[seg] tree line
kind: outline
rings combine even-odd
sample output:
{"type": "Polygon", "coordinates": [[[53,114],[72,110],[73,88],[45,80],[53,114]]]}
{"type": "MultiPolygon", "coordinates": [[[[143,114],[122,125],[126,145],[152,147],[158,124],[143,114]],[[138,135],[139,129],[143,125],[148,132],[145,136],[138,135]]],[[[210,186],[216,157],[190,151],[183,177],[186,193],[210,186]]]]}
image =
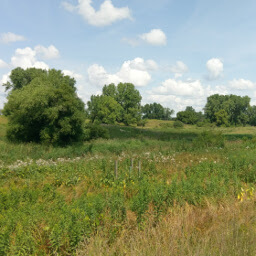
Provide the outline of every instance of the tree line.
{"type": "Polygon", "coordinates": [[[206,104],[204,108],[204,114],[201,112],[197,112],[190,106],[186,107],[185,111],[181,111],[177,113],[177,120],[178,120],[186,124],[194,124],[203,125],[209,123],[219,126],[232,126],[251,125],[256,126],[256,106],[250,106],[250,98],[247,96],[227,95],[223,95],[215,94],[208,97],[206,104]]]}
{"type": "Polygon", "coordinates": [[[144,125],[147,119],[155,119],[168,120],[175,119],[187,124],[195,124],[202,125],[206,123],[213,123],[219,126],[242,125],[248,124],[252,125],[256,125],[256,106],[250,106],[250,99],[247,95],[243,97],[235,95],[220,95],[216,94],[207,98],[207,102],[204,108],[204,113],[195,111],[193,107],[189,106],[183,111],[178,112],[176,118],[172,118],[174,111],[157,103],[141,105],[142,98],[139,92],[132,83],[124,83],[104,85],[101,95],[92,95],[86,106],[77,94],[75,84],[75,79],[65,75],[59,70],[51,69],[47,71],[42,69],[30,68],[27,69],[17,68],[10,73],[10,81],[3,85],[8,92],[7,101],[2,111],[4,115],[8,117],[7,138],[12,141],[32,142],[37,142],[49,144],[66,144],[79,141],[104,134],[100,127],[94,128],[100,124],[111,124],[122,123],[126,125],[144,125]],[[91,124],[86,126],[85,119],[89,119],[91,124]]]}

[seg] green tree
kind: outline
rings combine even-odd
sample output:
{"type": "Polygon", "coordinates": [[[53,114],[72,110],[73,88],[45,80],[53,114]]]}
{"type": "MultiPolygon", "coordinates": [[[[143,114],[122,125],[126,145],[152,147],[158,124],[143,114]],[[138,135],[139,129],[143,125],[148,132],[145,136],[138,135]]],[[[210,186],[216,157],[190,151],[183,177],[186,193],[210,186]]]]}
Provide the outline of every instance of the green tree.
{"type": "Polygon", "coordinates": [[[19,68],[14,70],[10,76],[11,80],[9,88],[8,102],[4,105],[4,113],[8,118],[7,136],[9,140],[16,141],[31,142],[41,142],[51,144],[67,144],[72,142],[81,140],[83,136],[83,125],[85,117],[84,103],[78,98],[74,84],[74,79],[64,75],[59,71],[53,69],[48,71],[44,71],[39,69],[30,69],[24,70],[19,68]],[[26,80],[28,72],[30,75],[31,81],[26,80]],[[17,79],[17,72],[19,75],[17,79]],[[23,73],[24,78],[21,77],[23,73]],[[14,72],[15,76],[12,76],[14,72]]]}
{"type": "Polygon", "coordinates": [[[121,119],[121,114],[123,110],[119,103],[113,98],[110,96],[103,95],[99,96],[91,95],[91,100],[87,102],[88,108],[87,112],[88,110],[89,117],[93,123],[96,121],[101,123],[110,124],[114,124],[121,119]]]}
{"type": "Polygon", "coordinates": [[[114,98],[122,108],[120,122],[122,122],[126,125],[137,124],[141,119],[141,100],[142,98],[138,90],[136,90],[134,85],[130,83],[119,83],[116,87],[114,84],[106,85],[103,88],[103,95],[108,96],[110,96],[114,98]]]}
{"type": "Polygon", "coordinates": [[[253,126],[256,126],[256,106],[250,106],[248,109],[248,119],[249,119],[248,123],[253,126]]]}
{"type": "Polygon", "coordinates": [[[142,107],[142,112],[143,118],[152,119],[166,120],[170,120],[171,119],[171,115],[175,112],[174,111],[169,109],[170,108],[165,108],[160,104],[155,102],[151,104],[147,104],[142,107]]]}
{"type": "Polygon", "coordinates": [[[177,120],[178,120],[186,124],[195,124],[200,121],[202,121],[204,118],[202,112],[196,112],[194,108],[191,106],[187,106],[185,110],[186,111],[181,111],[177,113],[177,120]]]}
{"type": "Polygon", "coordinates": [[[250,98],[247,96],[241,97],[243,96],[231,95],[222,95],[216,94],[207,98],[207,102],[204,109],[206,117],[206,118],[210,120],[210,122],[217,122],[216,113],[217,113],[221,110],[223,110],[227,113],[228,117],[228,120],[229,124],[234,125],[243,125],[247,123],[249,118],[245,117],[248,115],[248,111],[250,106],[250,98]]]}

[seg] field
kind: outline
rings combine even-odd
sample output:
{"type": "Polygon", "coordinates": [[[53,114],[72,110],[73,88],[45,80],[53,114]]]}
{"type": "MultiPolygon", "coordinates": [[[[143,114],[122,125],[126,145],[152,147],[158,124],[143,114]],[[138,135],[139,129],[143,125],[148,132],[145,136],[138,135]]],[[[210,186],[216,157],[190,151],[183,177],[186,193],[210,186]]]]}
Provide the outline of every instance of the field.
{"type": "Polygon", "coordinates": [[[34,144],[14,144],[7,142],[4,136],[7,123],[5,117],[0,117],[0,255],[153,255],[256,255],[255,241],[256,237],[256,198],[255,194],[256,174],[256,127],[206,128],[186,125],[183,129],[173,129],[172,122],[151,120],[144,128],[117,126],[105,126],[110,132],[110,140],[101,139],[74,145],[65,148],[34,144]]]}

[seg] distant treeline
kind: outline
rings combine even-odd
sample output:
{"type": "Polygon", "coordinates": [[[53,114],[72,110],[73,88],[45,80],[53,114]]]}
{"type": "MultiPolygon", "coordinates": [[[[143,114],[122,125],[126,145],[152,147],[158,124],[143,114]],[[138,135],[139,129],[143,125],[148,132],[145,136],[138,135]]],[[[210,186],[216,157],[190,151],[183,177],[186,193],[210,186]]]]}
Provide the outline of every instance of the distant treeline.
{"type": "Polygon", "coordinates": [[[207,97],[207,102],[204,108],[204,114],[201,112],[197,112],[191,107],[186,107],[185,111],[181,111],[177,113],[177,117],[176,119],[186,124],[197,124],[200,126],[209,123],[214,124],[218,126],[236,126],[249,124],[255,126],[256,124],[256,106],[250,106],[250,98],[247,96],[227,95],[223,95],[215,94],[207,97]]]}
{"type": "Polygon", "coordinates": [[[102,95],[92,95],[90,100],[87,104],[88,108],[87,109],[88,118],[93,122],[112,124],[121,122],[127,125],[135,124],[140,125],[144,125],[147,119],[172,120],[178,120],[185,124],[196,124],[199,126],[203,126],[207,124],[213,124],[219,126],[244,125],[248,124],[252,125],[256,125],[256,106],[250,106],[250,99],[248,96],[224,95],[215,94],[207,98],[207,102],[204,108],[204,112],[196,112],[192,106],[187,106],[185,110],[177,113],[176,118],[171,117],[175,111],[164,107],[158,103],[152,103],[141,106],[141,100],[142,98],[138,90],[137,91],[132,83],[121,83],[116,86],[113,84],[105,85],[102,91],[102,95]]]}

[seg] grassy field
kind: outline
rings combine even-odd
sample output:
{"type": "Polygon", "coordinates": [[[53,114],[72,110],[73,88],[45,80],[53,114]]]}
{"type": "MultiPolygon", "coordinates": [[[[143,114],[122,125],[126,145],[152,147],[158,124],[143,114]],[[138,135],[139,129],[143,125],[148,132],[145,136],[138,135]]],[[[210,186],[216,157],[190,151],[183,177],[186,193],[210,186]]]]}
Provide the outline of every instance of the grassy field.
{"type": "Polygon", "coordinates": [[[7,122],[5,118],[0,117],[0,255],[219,255],[256,255],[256,248],[254,243],[256,236],[256,199],[255,195],[256,173],[256,131],[255,127],[201,128],[186,125],[183,129],[173,129],[171,121],[151,121],[143,128],[116,126],[105,126],[110,132],[110,139],[92,141],[74,145],[64,148],[33,144],[14,144],[7,142],[4,136],[7,122]]]}

